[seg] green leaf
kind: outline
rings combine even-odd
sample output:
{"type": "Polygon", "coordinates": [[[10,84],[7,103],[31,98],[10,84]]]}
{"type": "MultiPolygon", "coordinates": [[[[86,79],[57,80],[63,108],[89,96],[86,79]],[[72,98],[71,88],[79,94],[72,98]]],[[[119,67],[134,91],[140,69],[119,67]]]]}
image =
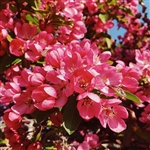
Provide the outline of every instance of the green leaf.
{"type": "Polygon", "coordinates": [[[118,0],[108,0],[108,5],[114,5],[117,1],[118,0]]]}
{"type": "Polygon", "coordinates": [[[134,94],[129,92],[130,91],[126,91],[121,88],[111,88],[114,89],[117,95],[118,96],[124,99],[125,98],[134,102],[135,102],[139,104],[141,104],[141,102],[139,98],[135,95],[134,94]]]}
{"type": "Polygon", "coordinates": [[[12,37],[9,35],[8,34],[7,39],[10,43],[12,41],[12,37]]]}
{"type": "Polygon", "coordinates": [[[124,91],[126,95],[126,99],[130,100],[139,104],[141,104],[141,102],[139,98],[135,95],[127,91],[124,91]]]}
{"type": "Polygon", "coordinates": [[[106,22],[108,18],[108,14],[99,14],[99,18],[101,19],[103,23],[107,23],[106,22]]]}
{"type": "Polygon", "coordinates": [[[98,3],[98,8],[101,9],[105,6],[103,5],[105,4],[101,3],[99,5],[98,3]]]}
{"type": "Polygon", "coordinates": [[[53,146],[49,146],[45,147],[45,150],[55,150],[57,149],[53,146]]]}
{"type": "Polygon", "coordinates": [[[77,105],[76,96],[71,96],[71,98],[70,96],[66,105],[65,105],[62,112],[63,112],[63,126],[65,130],[66,130],[69,135],[70,135],[75,131],[82,119],[80,116],[76,106],[77,105]]]}
{"type": "Polygon", "coordinates": [[[105,38],[108,48],[112,48],[111,47],[112,42],[111,39],[107,38],[105,38]]]}
{"type": "Polygon", "coordinates": [[[38,25],[39,23],[38,17],[37,19],[36,17],[29,15],[31,14],[27,14],[26,16],[26,20],[28,20],[31,24],[35,24],[38,25]]]}
{"type": "Polygon", "coordinates": [[[12,63],[12,65],[16,64],[22,61],[21,60],[20,58],[16,58],[12,63]]]}

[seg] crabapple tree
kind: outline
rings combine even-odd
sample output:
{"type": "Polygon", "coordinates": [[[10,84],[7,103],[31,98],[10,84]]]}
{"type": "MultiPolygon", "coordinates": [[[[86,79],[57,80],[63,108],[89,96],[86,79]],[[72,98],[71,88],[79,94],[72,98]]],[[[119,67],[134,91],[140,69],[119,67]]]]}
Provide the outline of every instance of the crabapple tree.
{"type": "Polygon", "coordinates": [[[61,150],[79,150],[102,149],[107,145],[115,144],[120,148],[125,148],[131,145],[141,149],[150,147],[150,21],[147,16],[146,9],[147,9],[142,0],[43,0],[6,0],[0,2],[0,110],[0,126],[0,145],[5,146],[13,150],[52,150],[56,149],[61,150]],[[120,34],[116,40],[109,32],[115,26],[125,29],[125,35],[120,34]],[[141,7],[142,11],[138,12],[138,7],[141,7]]]}

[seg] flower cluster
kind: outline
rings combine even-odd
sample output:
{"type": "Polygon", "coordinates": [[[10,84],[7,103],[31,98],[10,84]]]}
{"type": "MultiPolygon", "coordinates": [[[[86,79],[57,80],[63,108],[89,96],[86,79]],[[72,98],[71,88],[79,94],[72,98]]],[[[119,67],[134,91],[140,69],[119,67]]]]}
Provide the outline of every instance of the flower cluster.
{"type": "Polygon", "coordinates": [[[4,65],[0,71],[0,104],[7,109],[1,113],[6,126],[4,130],[6,139],[9,139],[9,143],[13,150],[18,148],[22,150],[40,149],[52,146],[52,148],[63,149],[81,150],[100,147],[101,145],[100,139],[96,132],[84,128],[85,132],[80,142],[71,142],[70,146],[64,137],[78,130],[84,130],[77,128],[82,127],[82,122],[86,123],[95,119],[98,123],[98,128],[101,130],[109,129],[116,133],[125,132],[133,118],[129,112],[140,109],[144,111],[138,115],[140,121],[146,124],[146,129],[149,130],[150,116],[149,108],[150,104],[150,96],[149,92],[150,86],[150,52],[148,49],[150,46],[149,42],[150,38],[140,41],[149,34],[148,23],[141,27],[142,24],[138,18],[132,16],[133,13],[138,13],[137,7],[139,3],[134,0],[130,1],[118,0],[113,1],[107,0],[81,0],[66,0],[63,2],[59,0],[27,1],[8,0],[8,3],[2,3],[2,7],[0,13],[0,56],[4,65]],[[120,37],[120,46],[117,46],[115,42],[110,36],[108,32],[114,25],[113,19],[118,20],[118,26],[127,30],[124,37],[120,37]],[[140,36],[143,38],[137,38],[136,47],[133,42],[134,36],[140,36]]]}
{"type": "MultiPolygon", "coordinates": [[[[30,67],[29,69],[26,68],[20,71],[19,74],[12,77],[11,81],[6,83],[3,87],[2,92],[1,102],[6,105],[13,102],[10,113],[14,113],[18,114],[18,122],[20,122],[20,115],[26,114],[30,114],[34,112],[36,108],[42,111],[46,111],[55,107],[59,108],[64,106],[68,102],[68,97],[74,94],[77,94],[77,108],[82,118],[88,120],[94,117],[101,118],[101,114],[105,113],[106,117],[100,120],[105,128],[108,121],[109,123],[109,117],[112,119],[121,112],[126,114],[123,118],[128,118],[128,114],[123,106],[116,106],[122,102],[117,99],[102,99],[101,94],[118,98],[114,89],[117,88],[122,88],[129,85],[122,84],[128,79],[123,78],[123,74],[117,71],[116,67],[110,65],[107,61],[111,56],[111,52],[106,52],[100,53],[98,49],[95,44],[91,44],[89,40],[84,40],[80,42],[72,42],[60,48],[60,43],[57,43],[52,46],[50,50],[47,51],[45,59],[45,63],[43,67],[37,66],[30,67]],[[105,125],[102,123],[105,122],[105,125]]],[[[125,125],[120,125],[124,128],[118,130],[119,126],[110,128],[114,131],[119,132],[125,129],[125,125]]],[[[4,120],[5,120],[6,113],[4,114],[4,120]]],[[[128,77],[129,83],[131,79],[128,77]]],[[[120,121],[121,124],[125,122],[120,121]]]]}

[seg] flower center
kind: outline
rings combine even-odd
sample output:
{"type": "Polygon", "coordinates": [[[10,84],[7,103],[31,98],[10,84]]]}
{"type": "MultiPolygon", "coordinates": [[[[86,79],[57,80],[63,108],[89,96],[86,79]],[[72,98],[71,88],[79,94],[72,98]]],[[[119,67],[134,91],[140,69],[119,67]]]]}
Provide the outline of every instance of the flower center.
{"type": "Polygon", "coordinates": [[[112,117],[116,114],[115,113],[113,109],[113,106],[111,106],[107,107],[107,108],[103,106],[104,107],[102,107],[104,111],[105,109],[106,115],[107,115],[111,117],[112,117]]]}
{"type": "Polygon", "coordinates": [[[87,97],[88,98],[84,98],[84,102],[83,105],[91,105],[93,101],[89,98],[87,97]]]}
{"type": "Polygon", "coordinates": [[[86,88],[88,84],[85,79],[82,79],[78,81],[79,87],[83,89],[84,90],[86,90],[86,88]]]}
{"type": "Polygon", "coordinates": [[[34,104],[32,100],[33,99],[28,98],[25,102],[26,105],[31,106],[34,104]]]}

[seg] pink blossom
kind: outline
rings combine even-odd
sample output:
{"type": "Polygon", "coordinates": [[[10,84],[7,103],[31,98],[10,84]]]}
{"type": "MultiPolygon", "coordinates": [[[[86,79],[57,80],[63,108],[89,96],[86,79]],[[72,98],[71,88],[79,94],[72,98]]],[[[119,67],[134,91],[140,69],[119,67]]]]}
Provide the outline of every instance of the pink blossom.
{"type": "MultiPolygon", "coordinates": [[[[5,0],[1,2],[0,11],[0,57],[2,65],[0,70],[0,103],[8,110],[4,112],[3,118],[6,124],[4,131],[9,142],[13,150],[32,150],[42,149],[49,144],[49,138],[52,131],[57,132],[62,123],[67,121],[62,115],[69,97],[76,96],[77,103],[74,107],[78,110],[80,116],[86,121],[98,119],[104,129],[108,126],[111,130],[117,133],[121,132],[126,129],[126,124],[124,119],[128,119],[128,112],[125,107],[144,109],[139,120],[149,126],[150,122],[150,54],[149,50],[150,44],[149,33],[149,23],[145,11],[145,7],[142,2],[140,4],[143,9],[143,13],[137,13],[139,3],[138,0],[119,0],[116,2],[109,0],[36,0],[30,9],[32,2],[23,0],[5,0]],[[140,105],[124,101],[126,103],[121,104],[122,100],[116,99],[119,97],[115,90],[120,89],[127,90],[141,98],[141,104],[140,105]],[[119,27],[126,29],[124,37],[119,36],[119,45],[115,40],[105,41],[109,36],[108,31],[115,25],[112,19],[116,19],[119,27]],[[40,111],[55,111],[46,118],[44,122],[39,123],[38,118],[34,116],[34,110],[40,111]],[[46,133],[48,125],[50,128],[50,132],[46,133]],[[29,117],[33,117],[30,122],[29,117]],[[135,48],[141,48],[136,51],[135,48]],[[117,59],[125,61],[116,61],[117,59]],[[128,63],[135,61],[137,63],[128,63]]],[[[60,135],[59,140],[50,141],[58,150],[82,150],[99,149],[100,143],[97,135],[99,131],[95,129],[93,132],[91,126],[85,127],[80,124],[79,128],[79,132],[77,132],[66,141],[66,135],[54,133],[54,135],[60,135]],[[84,141],[80,144],[78,143],[81,139],[77,137],[73,144],[70,142],[76,133],[84,137],[84,141]]],[[[109,130],[100,130],[100,137],[106,139],[109,134],[109,130]]],[[[66,126],[65,131],[72,130],[66,126]]],[[[77,119],[72,117],[69,123],[72,123],[72,119],[77,119]]],[[[115,135],[116,139],[121,139],[115,135]]]]}
{"type": "MultiPolygon", "coordinates": [[[[46,76],[46,80],[50,82],[51,83],[56,84],[60,86],[60,88],[63,88],[64,84],[63,86],[63,80],[58,77],[60,75],[58,71],[54,70],[52,69],[54,68],[50,68],[47,72],[46,76]]],[[[64,80],[65,82],[65,79],[64,80]]]]}
{"type": "Polygon", "coordinates": [[[0,17],[0,25],[3,26],[6,30],[8,28],[12,29],[13,28],[13,23],[14,23],[14,21],[12,17],[9,16],[10,15],[10,12],[8,12],[8,10],[4,9],[0,11],[0,15],[1,17],[0,17]],[[6,12],[7,11],[7,12],[6,12]]]}
{"type": "Polygon", "coordinates": [[[137,91],[135,95],[140,99],[141,104],[137,104],[137,103],[135,104],[139,107],[144,107],[145,106],[144,102],[146,102],[150,103],[150,96],[149,92],[150,88],[147,88],[142,91],[137,91]]]}
{"type": "Polygon", "coordinates": [[[98,115],[99,113],[100,111],[101,113],[101,105],[100,101],[101,101],[99,96],[93,93],[87,92],[85,93],[79,94],[77,98],[78,102],[77,104],[77,108],[79,112],[80,116],[86,120],[88,120],[98,115]]]}
{"type": "Polygon", "coordinates": [[[0,25],[0,41],[4,40],[4,38],[5,40],[8,34],[7,30],[3,28],[4,27],[0,25]]]}
{"type": "Polygon", "coordinates": [[[37,88],[33,90],[32,94],[31,98],[32,97],[34,102],[34,106],[40,110],[44,111],[50,109],[54,107],[57,96],[55,89],[51,86],[47,84],[44,84],[37,87],[37,88]]]}
{"type": "Polygon", "coordinates": [[[21,87],[24,87],[29,86],[28,79],[30,75],[33,75],[33,72],[30,70],[26,68],[25,68],[21,71],[20,75],[14,77],[13,80],[14,82],[19,83],[17,84],[21,87]]]}
{"type": "Polygon", "coordinates": [[[132,66],[129,67],[125,65],[126,64],[122,61],[115,61],[119,64],[116,65],[116,69],[121,72],[123,72],[121,73],[125,76],[136,78],[134,79],[139,80],[140,76],[140,75],[136,68],[132,68],[132,66]]]}
{"type": "Polygon", "coordinates": [[[31,92],[29,91],[25,91],[20,94],[21,95],[14,96],[14,99],[13,99],[15,103],[16,104],[12,106],[11,109],[18,114],[22,115],[25,114],[30,114],[35,110],[34,103],[31,97],[31,92]]]}
{"type": "Polygon", "coordinates": [[[19,85],[17,83],[13,82],[7,82],[4,87],[3,89],[2,87],[1,96],[2,94],[1,100],[2,104],[7,105],[11,102],[13,101],[13,97],[14,97],[19,94],[20,94],[21,90],[19,85]]]}
{"type": "Polygon", "coordinates": [[[14,39],[10,42],[9,50],[10,48],[10,53],[14,55],[19,57],[20,56],[21,56],[27,51],[27,47],[26,42],[18,38],[14,39]]]}
{"type": "Polygon", "coordinates": [[[101,55],[99,56],[100,60],[101,63],[105,63],[109,60],[111,56],[111,52],[109,51],[105,51],[99,54],[101,55]]]}
{"type": "Polygon", "coordinates": [[[127,117],[128,119],[128,113],[126,109],[124,109],[126,108],[117,104],[119,104],[122,102],[118,99],[112,99],[106,100],[108,99],[103,99],[102,104],[102,110],[99,115],[98,118],[101,124],[105,129],[108,123],[109,128],[113,131],[117,133],[121,132],[126,129],[126,125],[123,119],[122,118],[126,119],[127,117]]]}
{"type": "Polygon", "coordinates": [[[74,71],[82,67],[82,59],[80,54],[76,52],[75,52],[70,55],[72,56],[67,56],[64,58],[65,68],[64,69],[67,74],[68,72],[69,78],[74,72],[74,71]]]}
{"type": "Polygon", "coordinates": [[[109,20],[104,23],[101,19],[96,16],[95,18],[95,22],[96,22],[94,26],[94,29],[98,32],[105,32],[110,29],[114,26],[114,22],[113,24],[112,20],[109,20]]]}
{"type": "Polygon", "coordinates": [[[89,142],[83,141],[83,143],[82,143],[78,146],[77,150],[90,150],[90,145],[87,143],[89,142]]]}
{"type": "Polygon", "coordinates": [[[43,83],[45,79],[46,78],[42,77],[44,76],[39,73],[34,73],[31,75],[29,75],[28,79],[28,83],[32,86],[37,86],[43,84],[43,83]]]}
{"type": "Polygon", "coordinates": [[[86,134],[85,139],[84,137],[84,141],[85,141],[89,144],[91,148],[95,148],[99,146],[100,145],[99,140],[99,139],[98,135],[94,134],[86,134]]]}
{"type": "Polygon", "coordinates": [[[59,35],[58,40],[63,43],[69,43],[70,42],[69,39],[71,37],[67,36],[71,34],[71,27],[66,26],[62,26],[59,28],[58,35],[59,35]]]}
{"type": "Polygon", "coordinates": [[[149,83],[150,81],[150,66],[144,69],[143,70],[143,77],[145,77],[145,78],[149,83]]]}
{"type": "MultiPolygon", "coordinates": [[[[27,87],[27,86],[31,87],[35,87],[39,85],[43,84],[43,83],[45,79],[45,72],[42,68],[40,69],[39,70],[39,71],[35,69],[32,70],[35,72],[33,72],[29,69],[25,68],[21,71],[20,75],[14,77],[13,80],[13,81],[17,83],[22,87],[27,87]]],[[[36,66],[35,68],[37,68],[36,66]]]]}
{"type": "Polygon", "coordinates": [[[37,32],[37,27],[33,25],[31,25],[27,23],[23,23],[17,22],[15,25],[14,31],[17,37],[25,40],[32,40],[35,36],[37,32]]]}
{"type": "Polygon", "coordinates": [[[100,0],[100,3],[105,3],[107,1],[105,0],[100,0]]]}
{"type": "Polygon", "coordinates": [[[98,10],[98,6],[95,0],[87,0],[86,2],[86,6],[87,6],[90,13],[93,14],[97,12],[98,10]]]}
{"type": "Polygon", "coordinates": [[[34,74],[35,73],[40,73],[44,78],[46,76],[46,72],[44,68],[40,66],[34,66],[33,69],[34,74]]]}
{"type": "Polygon", "coordinates": [[[21,126],[21,122],[22,118],[21,115],[15,112],[10,109],[7,109],[4,113],[4,114],[3,118],[7,126],[7,127],[15,129],[17,129],[21,126]]]}
{"type": "Polygon", "coordinates": [[[82,93],[86,91],[90,91],[93,90],[94,87],[92,86],[91,81],[93,79],[93,75],[89,72],[84,69],[81,69],[83,68],[77,70],[73,73],[70,83],[70,85],[74,91],[78,93],[82,93]]]}
{"type": "Polygon", "coordinates": [[[69,56],[74,54],[74,52],[78,52],[76,53],[80,54],[81,60],[82,58],[81,64],[82,62],[82,66],[87,66],[88,69],[89,67],[98,65],[102,63],[107,63],[107,60],[111,57],[111,53],[108,51],[103,52],[101,53],[99,49],[96,44],[97,43],[92,43],[87,39],[83,39],[79,44],[74,42],[73,42],[67,45],[69,45],[69,50],[67,49],[68,54],[70,51],[70,53],[73,52],[69,56]]]}
{"type": "Polygon", "coordinates": [[[39,85],[43,84],[44,80],[45,82],[45,77],[44,77],[46,73],[45,72],[43,68],[35,67],[34,67],[32,71],[29,69],[24,68],[20,73],[20,75],[14,77],[13,80],[13,81],[17,83],[22,87],[27,87],[27,86],[31,87],[35,87],[39,85]]]}
{"type": "Polygon", "coordinates": [[[62,63],[62,61],[64,57],[64,51],[63,47],[60,46],[59,48],[59,45],[57,45],[52,48],[54,49],[47,52],[45,60],[47,64],[48,64],[54,67],[55,68],[60,68],[62,63]]]}
{"type": "MultiPolygon", "coordinates": [[[[77,9],[79,13],[80,12],[83,11],[84,7],[85,0],[81,0],[71,1],[65,0],[65,7],[73,7],[77,9]]],[[[59,1],[60,1],[61,0],[59,0],[59,1]]]]}
{"type": "MultiPolygon", "coordinates": [[[[2,92],[4,89],[4,87],[0,79],[0,98],[3,96],[2,92]]],[[[2,103],[1,100],[2,99],[0,99],[0,103],[2,103]]]]}
{"type": "Polygon", "coordinates": [[[111,89],[111,87],[118,87],[120,84],[122,80],[122,74],[117,72],[116,68],[112,66],[108,65],[110,64],[103,63],[105,64],[97,65],[95,68],[96,72],[98,73],[95,78],[94,78],[92,82],[93,82],[93,85],[94,83],[96,88],[97,88],[103,93],[108,96],[114,96],[116,94],[114,90],[111,89]]]}
{"type": "Polygon", "coordinates": [[[150,104],[149,104],[143,109],[145,110],[141,113],[141,117],[139,119],[141,122],[149,124],[150,122],[150,104]]]}
{"type": "Polygon", "coordinates": [[[124,77],[121,83],[124,89],[128,90],[129,91],[134,92],[138,90],[139,89],[138,84],[138,82],[135,78],[131,77],[124,77]],[[131,83],[132,83],[132,84],[131,85],[131,83]]]}
{"type": "Polygon", "coordinates": [[[150,63],[150,52],[146,50],[146,51],[141,52],[140,50],[136,50],[135,53],[136,51],[136,57],[135,58],[137,62],[139,65],[143,65],[143,67],[146,67],[148,65],[150,65],[149,61],[150,63]],[[144,66],[145,64],[146,66],[144,66]]]}
{"type": "Polygon", "coordinates": [[[138,71],[134,68],[129,67],[125,65],[125,63],[121,61],[117,61],[118,65],[115,67],[117,68],[119,72],[121,72],[123,77],[121,83],[122,88],[128,91],[135,92],[139,89],[138,84],[139,84],[138,82],[140,78],[140,75],[138,71]]]}
{"type": "Polygon", "coordinates": [[[41,45],[33,43],[32,43],[28,45],[28,49],[30,49],[25,53],[25,57],[26,59],[31,61],[34,62],[38,60],[39,60],[42,55],[43,49],[41,46],[41,45]]]}
{"type": "Polygon", "coordinates": [[[72,29],[72,33],[70,37],[70,39],[71,41],[75,39],[80,39],[84,37],[84,35],[87,31],[85,25],[83,21],[76,21],[75,20],[74,25],[72,29]]]}
{"type": "Polygon", "coordinates": [[[73,42],[68,46],[72,46],[72,51],[77,51],[81,56],[83,58],[88,55],[94,56],[91,54],[93,53],[98,54],[99,52],[99,50],[95,44],[96,43],[90,43],[92,42],[88,39],[83,39],[79,44],[77,43],[73,43],[73,42]]]}
{"type": "Polygon", "coordinates": [[[11,81],[13,78],[14,77],[20,74],[20,69],[18,65],[13,65],[5,71],[6,77],[7,80],[11,81]]]}
{"type": "Polygon", "coordinates": [[[44,50],[45,48],[46,47],[51,43],[53,42],[53,35],[52,34],[48,34],[46,31],[42,31],[36,36],[35,40],[35,44],[36,43],[42,47],[44,50]]]}
{"type": "MultiPolygon", "coordinates": [[[[65,104],[67,100],[67,96],[68,97],[73,94],[74,91],[73,90],[68,83],[69,83],[65,77],[65,74],[63,74],[64,72],[60,70],[57,71],[52,69],[53,68],[49,68],[46,75],[46,80],[54,85],[54,86],[57,91],[58,95],[57,95],[58,97],[56,101],[56,102],[55,106],[57,107],[61,105],[61,106],[65,104]]],[[[48,67],[47,65],[46,69],[48,67]]]]}
{"type": "Polygon", "coordinates": [[[73,18],[74,16],[78,14],[78,12],[76,8],[72,7],[67,7],[64,9],[64,13],[65,17],[69,18],[73,18]]]}
{"type": "Polygon", "coordinates": [[[68,43],[74,40],[77,40],[83,38],[83,37],[86,32],[86,28],[82,18],[83,16],[83,15],[80,11],[77,7],[78,7],[80,7],[79,9],[83,10],[82,9],[81,7],[83,6],[81,3],[80,1],[80,3],[76,2],[71,2],[73,3],[68,3],[69,6],[64,9],[64,15],[68,21],[72,21],[71,27],[70,25],[66,26],[60,27],[58,32],[59,34],[59,38],[58,36],[59,41],[64,43],[68,43]],[[72,4],[77,4],[77,6],[76,8],[75,5],[72,4]]]}
{"type": "Polygon", "coordinates": [[[66,96],[65,90],[59,90],[59,93],[57,90],[58,95],[57,93],[57,98],[55,102],[55,107],[59,107],[58,108],[62,107],[67,103],[68,99],[67,94],[66,96]]]}

